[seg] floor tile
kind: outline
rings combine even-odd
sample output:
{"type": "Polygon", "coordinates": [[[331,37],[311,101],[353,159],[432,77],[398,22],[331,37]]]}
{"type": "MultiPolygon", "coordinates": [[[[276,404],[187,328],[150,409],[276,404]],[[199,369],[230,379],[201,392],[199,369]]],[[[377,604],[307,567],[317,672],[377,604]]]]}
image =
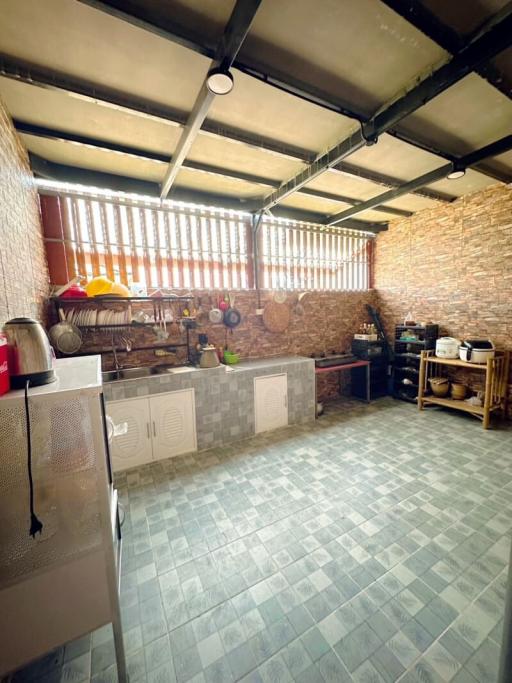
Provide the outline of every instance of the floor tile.
{"type": "MultiPolygon", "coordinates": [[[[512,511],[510,427],[483,432],[479,423],[448,412],[419,413],[414,406],[384,398],[369,405],[345,400],[327,407],[325,415],[315,423],[259,435],[228,447],[164,460],[120,475],[116,483],[126,514],[121,589],[122,618],[128,667],[135,683],[203,683],[241,680],[252,683],[291,679],[305,683],[352,679],[357,683],[445,683],[494,683],[501,637],[512,511]]],[[[105,626],[17,672],[12,680],[48,683],[83,677],[97,683],[116,683],[116,668],[111,626],[105,626]]]]}

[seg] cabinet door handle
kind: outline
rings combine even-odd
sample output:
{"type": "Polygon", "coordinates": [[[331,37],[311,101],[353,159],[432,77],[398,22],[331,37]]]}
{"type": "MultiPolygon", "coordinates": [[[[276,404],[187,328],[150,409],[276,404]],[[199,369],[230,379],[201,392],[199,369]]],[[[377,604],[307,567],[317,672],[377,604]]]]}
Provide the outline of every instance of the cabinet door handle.
{"type": "Polygon", "coordinates": [[[153,434],[156,438],[156,428],[155,421],[152,421],[153,427],[153,434]]]}
{"type": "Polygon", "coordinates": [[[149,440],[150,436],[150,430],[149,423],[150,422],[146,423],[147,433],[147,437],[149,440]]]}

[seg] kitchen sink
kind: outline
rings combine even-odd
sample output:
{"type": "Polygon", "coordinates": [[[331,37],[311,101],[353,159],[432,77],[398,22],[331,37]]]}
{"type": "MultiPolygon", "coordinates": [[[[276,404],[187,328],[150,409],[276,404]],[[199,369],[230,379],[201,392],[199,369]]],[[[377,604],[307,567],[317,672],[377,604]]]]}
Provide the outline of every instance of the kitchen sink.
{"type": "Polygon", "coordinates": [[[157,365],[159,366],[145,367],[134,367],[102,372],[102,376],[103,382],[109,382],[121,380],[134,379],[164,374],[172,374],[189,370],[194,370],[195,368],[188,366],[175,366],[157,365]]]}

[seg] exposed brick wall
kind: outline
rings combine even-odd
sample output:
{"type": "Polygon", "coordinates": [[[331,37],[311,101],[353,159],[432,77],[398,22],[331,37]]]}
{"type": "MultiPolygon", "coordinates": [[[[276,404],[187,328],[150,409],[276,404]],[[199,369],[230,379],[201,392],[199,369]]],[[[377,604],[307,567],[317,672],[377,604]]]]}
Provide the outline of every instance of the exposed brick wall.
{"type": "Polygon", "coordinates": [[[45,319],[45,300],[49,291],[47,267],[42,236],[38,196],[34,186],[26,152],[15,131],[3,104],[0,99],[0,298],[0,325],[11,317],[26,316],[45,319]]]}
{"type": "Polygon", "coordinates": [[[409,218],[390,223],[388,231],[379,234],[376,241],[374,279],[378,303],[388,333],[410,310],[416,320],[430,320],[440,324],[441,334],[462,338],[491,338],[499,349],[512,349],[512,189],[501,185],[495,185],[483,191],[468,195],[448,205],[419,212],[409,218]]]}
{"type": "MultiPolygon", "coordinates": [[[[272,334],[265,329],[261,316],[256,314],[259,300],[255,291],[241,291],[236,293],[235,305],[242,313],[242,324],[231,333],[223,324],[213,325],[208,322],[191,333],[191,340],[195,345],[199,331],[207,334],[210,342],[222,347],[227,341],[229,349],[240,354],[242,358],[255,358],[289,354],[308,355],[320,351],[350,351],[352,335],[361,323],[370,321],[366,309],[366,303],[374,304],[374,292],[310,292],[303,298],[304,316],[294,313],[297,293],[290,293],[287,302],[292,312],[289,328],[282,334],[272,334]]],[[[127,366],[142,364],[152,365],[166,362],[166,358],[156,358],[153,351],[134,352],[118,354],[120,363],[127,366]]],[[[337,391],[337,374],[318,377],[319,398],[332,397],[337,391]]],[[[147,328],[142,331],[132,330],[130,334],[134,346],[157,343],[154,332],[147,328]]],[[[192,293],[200,298],[208,311],[217,301],[217,295],[211,293],[197,290],[192,293]]],[[[109,336],[99,337],[92,338],[88,336],[82,350],[92,350],[100,348],[98,342],[109,345],[109,336]]],[[[271,293],[263,291],[261,295],[262,308],[271,297],[271,293]]],[[[104,368],[112,367],[112,354],[104,356],[104,368]]],[[[169,344],[177,340],[174,328],[169,344]]]]}

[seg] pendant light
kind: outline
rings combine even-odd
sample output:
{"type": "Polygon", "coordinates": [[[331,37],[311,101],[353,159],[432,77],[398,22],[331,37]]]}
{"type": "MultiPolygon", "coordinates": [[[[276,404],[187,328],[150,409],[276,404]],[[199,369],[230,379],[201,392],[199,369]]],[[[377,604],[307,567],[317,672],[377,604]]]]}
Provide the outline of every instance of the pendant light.
{"type": "Polygon", "coordinates": [[[452,171],[448,174],[446,175],[447,179],[454,180],[461,178],[465,175],[466,171],[467,170],[463,167],[462,167],[455,164],[454,163],[452,171]]]}
{"type": "Polygon", "coordinates": [[[215,95],[226,95],[231,91],[234,85],[234,81],[231,74],[228,70],[218,67],[214,67],[208,72],[206,82],[208,90],[215,95]]]}

